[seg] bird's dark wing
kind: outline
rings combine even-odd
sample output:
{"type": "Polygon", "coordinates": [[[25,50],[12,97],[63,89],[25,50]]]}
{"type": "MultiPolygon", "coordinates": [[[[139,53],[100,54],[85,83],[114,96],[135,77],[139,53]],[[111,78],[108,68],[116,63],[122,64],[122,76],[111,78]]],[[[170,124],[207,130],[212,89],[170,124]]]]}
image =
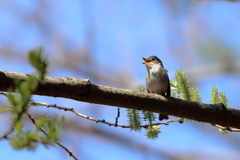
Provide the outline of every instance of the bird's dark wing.
{"type": "Polygon", "coordinates": [[[171,92],[169,79],[168,77],[168,87],[166,93],[167,91],[166,96],[170,96],[171,94],[171,92]]]}

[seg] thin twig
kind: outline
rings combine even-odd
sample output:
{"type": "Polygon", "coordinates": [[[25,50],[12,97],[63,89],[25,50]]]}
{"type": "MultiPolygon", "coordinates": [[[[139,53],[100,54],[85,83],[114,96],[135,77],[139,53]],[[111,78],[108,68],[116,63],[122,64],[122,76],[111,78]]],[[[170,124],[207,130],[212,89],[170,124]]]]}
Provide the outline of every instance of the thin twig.
{"type": "MultiPolygon", "coordinates": [[[[61,110],[68,111],[75,113],[76,115],[89,120],[94,121],[97,123],[103,123],[108,125],[111,126],[126,128],[131,128],[129,127],[131,126],[127,125],[118,124],[118,119],[120,116],[120,112],[118,109],[118,115],[117,113],[116,121],[115,123],[111,123],[104,120],[104,119],[102,120],[96,119],[92,117],[85,115],[77,111],[72,108],[61,107],[56,105],[51,105],[46,103],[32,102],[35,103],[38,105],[46,106],[47,107],[56,108],[61,110]]],[[[168,125],[173,122],[177,122],[182,123],[181,120],[182,119],[173,119],[165,122],[155,123],[151,125],[168,125]]],[[[219,125],[214,125],[214,126],[224,130],[227,130],[231,132],[240,132],[240,129],[233,129],[228,127],[224,127],[219,125]]],[[[148,125],[141,125],[140,127],[144,128],[148,128],[150,126],[148,125]]]]}
{"type": "MultiPolygon", "coordinates": [[[[57,142],[55,142],[55,143],[65,150],[65,151],[69,153],[69,156],[73,157],[75,160],[77,160],[79,159],[75,156],[74,155],[72,151],[71,151],[63,145],[61,143],[57,142]]],[[[34,125],[36,126],[36,122],[33,116],[31,116],[28,112],[27,114],[28,116],[34,125]]],[[[41,128],[40,130],[46,135],[46,132],[41,128]]]]}
{"type": "Polygon", "coordinates": [[[214,124],[212,125],[216,127],[217,127],[217,128],[231,132],[240,132],[240,129],[235,129],[228,127],[224,127],[220,125],[214,124]]]}
{"type": "MultiPolygon", "coordinates": [[[[130,128],[130,126],[118,124],[116,126],[116,122],[114,123],[107,122],[103,119],[104,120],[99,120],[92,117],[87,116],[76,111],[72,108],[68,108],[62,107],[56,105],[52,105],[44,103],[36,102],[32,102],[29,104],[35,105],[39,105],[49,107],[55,108],[66,111],[70,111],[83,118],[90,119],[88,120],[95,121],[97,123],[103,123],[108,125],[111,126],[126,128],[130,128]]],[[[220,125],[214,124],[212,125],[223,130],[226,130],[230,132],[240,132],[240,129],[236,129],[228,127],[224,127],[220,125]]],[[[172,120],[166,122],[156,123],[152,125],[169,125],[169,123],[174,122],[182,122],[178,121],[181,119],[176,120],[172,119],[172,120]]],[[[139,127],[147,128],[150,126],[148,125],[143,125],[139,127]]],[[[5,92],[0,92],[0,94],[7,96],[7,93],[5,92]]],[[[0,139],[0,140],[3,139],[6,134],[0,139]]]]}
{"type": "MultiPolygon", "coordinates": [[[[57,104],[51,105],[46,103],[36,102],[31,102],[32,105],[38,105],[54,108],[56,108],[60,110],[69,111],[75,113],[76,115],[86,119],[88,119],[97,123],[103,123],[108,125],[111,126],[119,127],[124,128],[130,128],[130,126],[129,125],[125,125],[119,124],[108,122],[104,119],[102,120],[96,119],[92,117],[85,115],[77,111],[72,108],[61,107],[56,105],[57,104]]],[[[176,122],[181,122],[178,120],[173,120],[175,119],[171,120],[170,120],[166,122],[157,123],[151,124],[154,125],[169,125],[169,123],[176,122]]],[[[139,127],[145,128],[149,127],[149,125],[142,125],[139,127]]],[[[120,115],[120,110],[119,112],[119,117],[120,115]]]]}
{"type": "Polygon", "coordinates": [[[118,111],[117,116],[115,119],[117,120],[115,122],[115,126],[116,128],[118,124],[118,120],[120,116],[120,107],[118,107],[117,110],[118,111]]]}

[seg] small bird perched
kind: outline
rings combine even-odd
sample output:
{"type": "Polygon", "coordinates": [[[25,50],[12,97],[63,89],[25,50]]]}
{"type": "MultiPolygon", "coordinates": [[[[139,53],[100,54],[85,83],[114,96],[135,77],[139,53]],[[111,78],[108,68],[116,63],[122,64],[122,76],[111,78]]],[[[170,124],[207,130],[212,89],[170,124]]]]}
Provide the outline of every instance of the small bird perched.
{"type": "MultiPolygon", "coordinates": [[[[164,96],[170,96],[170,87],[169,78],[167,72],[168,72],[164,67],[161,60],[157,57],[155,56],[151,56],[147,58],[143,58],[144,62],[145,61],[144,65],[146,65],[147,72],[146,77],[146,84],[148,93],[155,93],[164,96]]],[[[167,119],[169,118],[168,115],[159,114],[159,120],[167,119]]]]}

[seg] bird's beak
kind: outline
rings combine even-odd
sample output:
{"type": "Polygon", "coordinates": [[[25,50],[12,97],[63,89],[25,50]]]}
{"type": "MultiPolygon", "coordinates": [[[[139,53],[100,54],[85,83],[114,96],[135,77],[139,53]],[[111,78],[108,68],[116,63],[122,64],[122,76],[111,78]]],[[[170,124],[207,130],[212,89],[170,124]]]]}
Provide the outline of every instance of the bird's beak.
{"type": "Polygon", "coordinates": [[[150,62],[151,61],[145,58],[142,59],[146,62],[142,64],[147,65],[150,63],[150,62]]]}

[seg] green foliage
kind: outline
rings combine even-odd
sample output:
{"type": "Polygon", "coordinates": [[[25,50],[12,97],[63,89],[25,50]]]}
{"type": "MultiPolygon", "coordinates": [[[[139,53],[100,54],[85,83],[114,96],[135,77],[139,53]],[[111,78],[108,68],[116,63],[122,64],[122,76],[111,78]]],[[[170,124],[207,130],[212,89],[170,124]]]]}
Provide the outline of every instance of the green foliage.
{"type": "MultiPolygon", "coordinates": [[[[170,82],[171,90],[176,90],[177,84],[177,82],[175,81],[169,80],[170,82]]],[[[176,76],[176,73],[175,74],[176,76]]]]}
{"type": "Polygon", "coordinates": [[[64,117],[58,125],[57,117],[51,117],[41,116],[35,121],[31,117],[31,119],[35,125],[35,129],[33,131],[29,130],[26,130],[22,121],[22,116],[28,112],[30,105],[39,105],[32,103],[31,98],[32,94],[38,87],[39,83],[43,83],[47,68],[47,60],[43,56],[43,47],[40,47],[35,50],[30,51],[28,55],[28,59],[30,64],[36,69],[36,72],[28,77],[25,81],[16,80],[14,81],[15,85],[15,89],[10,89],[7,95],[8,101],[11,107],[5,107],[1,108],[0,113],[6,112],[7,111],[11,111],[15,117],[12,120],[12,122],[14,129],[8,137],[10,143],[13,148],[17,150],[27,149],[28,150],[35,150],[40,142],[42,144],[46,147],[54,145],[54,143],[58,141],[58,136],[61,132],[61,129],[64,123],[64,117]],[[46,134],[41,134],[40,132],[44,132],[46,134]]]}
{"type": "Polygon", "coordinates": [[[187,121],[187,119],[185,118],[180,118],[179,121],[181,123],[183,123],[187,121]]]}
{"type": "Polygon", "coordinates": [[[215,85],[213,88],[212,86],[211,95],[211,99],[210,99],[213,104],[217,103],[221,103],[225,105],[223,106],[230,108],[230,105],[228,104],[228,100],[226,96],[227,95],[222,92],[219,92],[217,87],[215,85]]]}
{"type": "Polygon", "coordinates": [[[227,134],[231,131],[223,129],[219,129],[219,133],[220,132],[223,134],[227,134]]]}
{"type": "Polygon", "coordinates": [[[171,97],[177,98],[177,94],[176,93],[174,90],[171,90],[171,97]]]}
{"type": "Polygon", "coordinates": [[[15,127],[16,135],[18,135],[22,132],[23,124],[21,121],[17,121],[15,124],[15,127]]]}
{"type": "Polygon", "coordinates": [[[15,134],[10,137],[9,140],[12,147],[17,150],[21,150],[26,148],[28,150],[35,150],[37,146],[39,138],[39,135],[36,133],[29,131],[23,131],[18,134],[15,134]]]}
{"type": "Polygon", "coordinates": [[[10,89],[8,94],[7,95],[9,104],[11,105],[13,114],[14,114],[14,121],[16,121],[16,122],[21,119],[22,115],[27,111],[29,107],[28,103],[30,102],[32,93],[37,89],[39,83],[44,80],[44,77],[46,73],[47,64],[45,59],[43,57],[43,47],[40,47],[35,50],[30,51],[28,57],[30,63],[35,67],[36,71],[36,73],[32,75],[29,75],[27,79],[24,81],[16,80],[14,81],[15,85],[15,89],[10,89]]]}
{"type": "Polygon", "coordinates": [[[212,87],[211,93],[211,97],[210,101],[214,104],[219,103],[219,94],[218,89],[215,85],[214,87],[212,87]]]}
{"type": "MultiPolygon", "coordinates": [[[[170,85],[174,86],[173,87],[172,91],[174,93],[173,91],[176,91],[177,93],[178,94],[174,96],[177,98],[180,98],[186,100],[190,100],[195,99],[196,101],[199,96],[195,94],[196,92],[196,90],[194,89],[191,90],[188,83],[189,83],[189,79],[188,81],[186,74],[179,69],[178,69],[175,74],[175,77],[176,81],[170,81],[170,85]]],[[[181,118],[180,121],[183,122],[181,123],[186,122],[186,120],[185,118],[181,118]]]]}
{"type": "Polygon", "coordinates": [[[220,92],[219,95],[219,102],[223,103],[226,107],[230,108],[230,105],[228,104],[228,100],[226,96],[227,95],[222,92],[220,92]]]}
{"type": "Polygon", "coordinates": [[[153,125],[152,127],[148,129],[147,133],[144,135],[149,139],[153,139],[154,141],[157,137],[158,138],[159,133],[161,132],[160,127],[160,125],[153,125]]]}
{"type": "Polygon", "coordinates": [[[21,105],[21,100],[19,96],[20,95],[15,94],[17,95],[11,94],[13,93],[8,93],[8,96],[7,94],[9,104],[16,107],[20,107],[21,105]]]}
{"type": "MultiPolygon", "coordinates": [[[[136,131],[140,131],[141,129],[140,124],[141,126],[141,119],[139,111],[134,109],[127,109],[128,114],[127,112],[127,114],[130,127],[130,129],[136,131]]],[[[145,92],[145,87],[144,87],[140,85],[138,88],[138,91],[141,92],[145,92]]]]}
{"type": "Polygon", "coordinates": [[[30,51],[29,52],[28,59],[31,65],[37,70],[36,75],[38,79],[39,77],[39,80],[43,80],[45,75],[47,71],[46,68],[47,70],[47,61],[44,57],[43,59],[43,54],[44,48],[41,46],[34,50],[30,51]]]}
{"type": "Polygon", "coordinates": [[[61,133],[61,129],[64,123],[64,119],[63,117],[59,125],[57,125],[57,118],[56,116],[52,118],[52,117],[41,116],[36,122],[35,132],[34,132],[30,130],[23,130],[23,125],[21,121],[16,122],[15,127],[15,132],[10,136],[9,140],[12,147],[17,150],[27,149],[28,150],[35,150],[40,142],[42,144],[46,147],[51,146],[52,146],[59,140],[58,135],[61,133]],[[42,136],[39,132],[44,129],[45,134],[43,135],[42,136]]]}
{"type": "MultiPolygon", "coordinates": [[[[186,74],[179,69],[175,72],[175,77],[176,81],[171,81],[170,79],[171,91],[171,97],[179,98],[181,99],[198,102],[202,102],[201,95],[199,89],[196,87],[189,87],[189,81],[187,78],[186,74]]],[[[142,117],[139,116],[139,111],[135,110],[128,110],[129,123],[130,123],[131,130],[139,131],[141,128],[141,121],[147,121],[148,129],[147,133],[145,134],[147,138],[152,139],[153,139],[157,138],[159,133],[161,132],[160,129],[160,125],[154,125],[155,123],[156,117],[154,113],[145,111],[142,111],[142,117]]],[[[225,94],[221,92],[219,93],[218,89],[217,87],[213,87],[211,91],[211,102],[214,103],[223,103],[226,107],[230,107],[228,104],[227,98],[225,94]]],[[[145,87],[141,86],[139,86],[138,91],[142,92],[146,91],[145,87]]],[[[225,134],[229,132],[229,130],[225,129],[223,129],[218,130],[224,134],[225,134]]],[[[179,121],[181,123],[188,121],[186,118],[180,118],[179,121]]]]}
{"type": "Polygon", "coordinates": [[[130,129],[136,131],[140,131],[141,127],[140,126],[141,124],[139,111],[134,109],[127,109],[128,114],[127,114],[130,127],[130,129]]]}
{"type": "Polygon", "coordinates": [[[190,100],[193,101],[198,102],[202,102],[199,91],[199,89],[195,87],[191,87],[190,90],[190,100]]]}
{"type": "Polygon", "coordinates": [[[142,111],[142,115],[143,115],[142,119],[145,121],[147,121],[147,123],[149,126],[147,129],[147,133],[144,135],[149,139],[153,139],[153,140],[159,136],[157,135],[161,132],[160,129],[160,125],[153,125],[156,119],[156,117],[154,113],[146,111],[142,111]]]}
{"type": "Polygon", "coordinates": [[[46,117],[47,118],[44,114],[43,116],[41,116],[36,120],[35,127],[36,125],[35,130],[35,132],[38,132],[43,128],[46,121],[46,117]]]}
{"type": "Polygon", "coordinates": [[[181,94],[182,95],[183,99],[188,100],[190,100],[191,94],[190,96],[190,92],[189,85],[188,86],[189,80],[187,78],[186,74],[179,69],[178,69],[175,74],[176,82],[176,87],[181,94]]]}
{"type": "MultiPolygon", "coordinates": [[[[140,131],[141,129],[141,120],[147,121],[147,122],[149,125],[149,129],[146,135],[150,135],[146,137],[152,138],[151,137],[156,137],[156,135],[154,136],[154,133],[160,133],[160,130],[157,131],[157,127],[154,127],[153,129],[154,120],[155,122],[156,116],[155,117],[154,113],[150,112],[142,111],[142,115],[143,115],[141,118],[139,111],[137,110],[131,109],[127,109],[128,114],[127,114],[129,121],[130,129],[136,131],[140,131]]],[[[146,88],[142,86],[139,86],[138,91],[143,92],[147,91],[146,90],[146,88]]]]}
{"type": "Polygon", "coordinates": [[[138,88],[138,91],[141,92],[146,92],[146,88],[143,86],[141,84],[138,88]]]}
{"type": "Polygon", "coordinates": [[[145,121],[147,121],[150,126],[151,128],[156,118],[155,114],[153,112],[143,111],[142,112],[143,118],[141,118],[145,121]]]}
{"type": "Polygon", "coordinates": [[[0,114],[3,113],[10,111],[12,111],[12,108],[10,107],[1,107],[0,110],[0,114]]]}
{"type": "Polygon", "coordinates": [[[64,118],[62,117],[61,121],[58,126],[57,124],[56,126],[57,122],[57,116],[53,117],[54,118],[50,117],[49,117],[45,119],[45,122],[44,127],[43,127],[46,134],[46,138],[51,145],[60,139],[57,138],[59,137],[57,136],[61,133],[61,129],[63,126],[64,122],[64,118]]]}

